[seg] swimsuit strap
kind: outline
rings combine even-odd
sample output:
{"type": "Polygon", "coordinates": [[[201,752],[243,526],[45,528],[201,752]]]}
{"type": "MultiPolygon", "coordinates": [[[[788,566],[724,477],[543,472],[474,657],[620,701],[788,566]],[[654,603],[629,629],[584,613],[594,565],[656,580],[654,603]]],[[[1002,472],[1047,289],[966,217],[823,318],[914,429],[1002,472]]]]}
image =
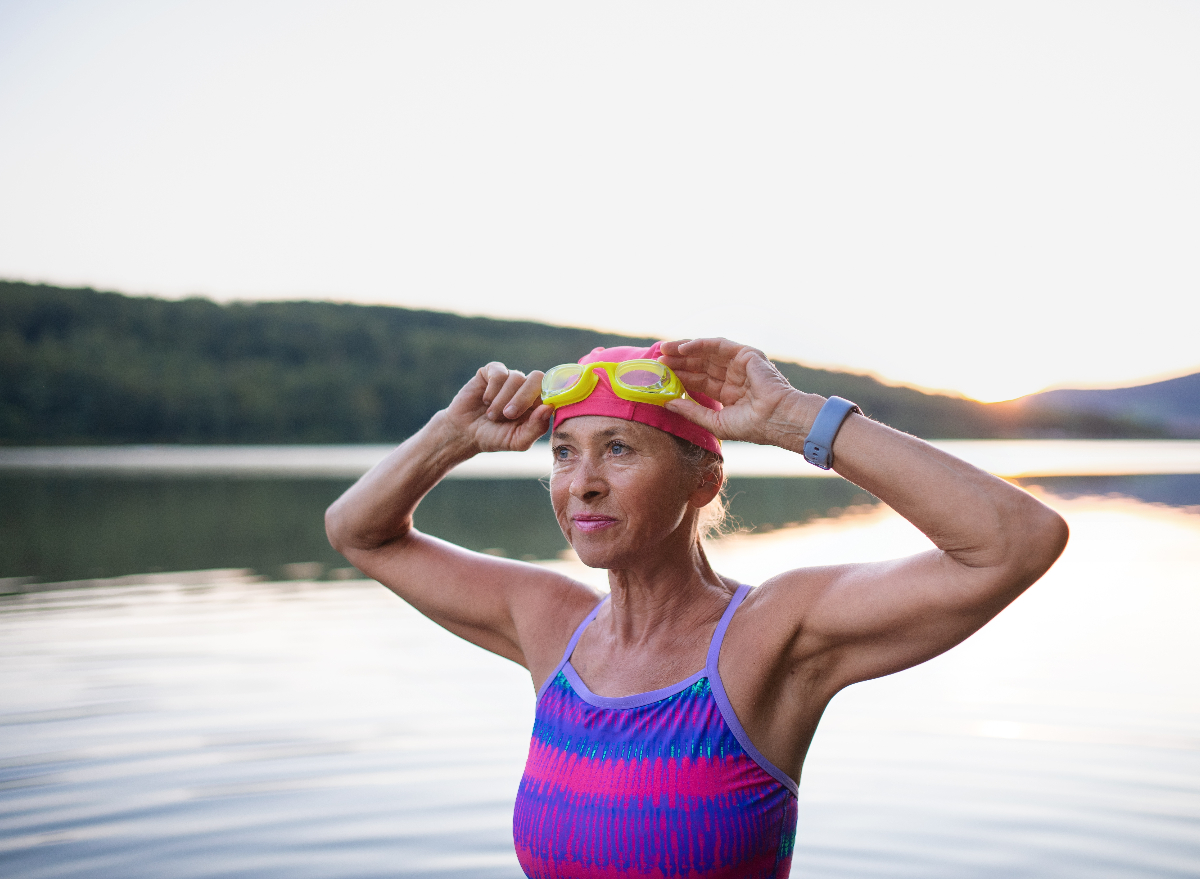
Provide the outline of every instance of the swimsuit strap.
{"type": "Polygon", "coordinates": [[[720,650],[728,627],[736,611],[750,590],[748,585],[743,584],[739,586],[724,612],[714,632],[707,654],[706,665],[710,678],[717,676],[717,667],[720,650]]]}
{"type": "Polygon", "coordinates": [[[735,612],[750,591],[749,585],[740,585],[735,593],[716,628],[709,650],[706,669],[712,694],[727,724],[743,748],[758,765],[795,796],[798,792],[797,782],[768,760],[751,741],[732,706],[718,670],[719,654],[727,628],[735,612]]]}
{"type": "Polygon", "coordinates": [[[611,596],[607,593],[593,608],[577,627],[570,639],[558,664],[538,690],[537,696],[539,700],[544,691],[562,670],[567,663],[585,629],[596,617],[601,609],[611,596]]]}

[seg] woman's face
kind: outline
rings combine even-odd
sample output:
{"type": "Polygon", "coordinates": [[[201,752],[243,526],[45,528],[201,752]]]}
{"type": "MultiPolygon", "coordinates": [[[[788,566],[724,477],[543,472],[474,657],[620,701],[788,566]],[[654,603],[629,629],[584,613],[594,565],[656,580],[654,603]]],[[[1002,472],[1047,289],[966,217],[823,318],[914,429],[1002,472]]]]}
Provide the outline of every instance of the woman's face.
{"type": "Polygon", "coordinates": [[[580,416],[564,421],[551,437],[554,459],[551,477],[551,496],[556,518],[565,536],[585,565],[608,569],[629,567],[669,551],[672,546],[687,547],[695,541],[695,513],[716,494],[698,480],[694,469],[682,462],[676,442],[669,434],[647,425],[604,416],[580,416]]]}

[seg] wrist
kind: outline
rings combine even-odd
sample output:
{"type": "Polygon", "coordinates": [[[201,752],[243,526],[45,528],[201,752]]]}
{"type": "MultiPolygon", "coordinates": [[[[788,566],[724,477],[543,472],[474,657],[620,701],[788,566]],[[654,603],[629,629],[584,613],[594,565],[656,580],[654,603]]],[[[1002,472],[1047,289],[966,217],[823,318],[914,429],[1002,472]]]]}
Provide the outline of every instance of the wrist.
{"type": "Polygon", "coordinates": [[[429,445],[438,465],[448,470],[466,461],[483,451],[471,434],[456,423],[447,410],[443,409],[437,412],[418,433],[429,445]]]}
{"type": "Polygon", "coordinates": [[[817,415],[826,401],[823,396],[803,392],[793,389],[781,402],[763,428],[767,436],[765,443],[783,448],[802,454],[805,440],[817,415]]]}
{"type": "Polygon", "coordinates": [[[834,461],[833,448],[834,442],[844,423],[851,414],[857,413],[861,414],[861,409],[853,402],[837,396],[830,396],[818,413],[805,440],[803,454],[806,461],[823,470],[831,469],[834,461]]]}

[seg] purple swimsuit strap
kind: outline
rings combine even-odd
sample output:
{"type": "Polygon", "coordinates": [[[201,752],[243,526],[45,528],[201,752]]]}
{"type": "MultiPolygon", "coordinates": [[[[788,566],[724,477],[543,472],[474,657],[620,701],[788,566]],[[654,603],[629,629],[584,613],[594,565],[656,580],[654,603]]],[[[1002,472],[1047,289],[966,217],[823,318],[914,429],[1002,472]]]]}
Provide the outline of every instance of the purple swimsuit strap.
{"type": "Polygon", "coordinates": [[[751,588],[747,585],[739,585],[718,623],[709,646],[706,661],[706,668],[711,678],[717,675],[717,666],[721,647],[728,627],[737,609],[748,594],[751,588]]]}
{"type": "Polygon", "coordinates": [[[562,657],[555,668],[546,679],[537,692],[536,698],[540,699],[544,691],[563,669],[567,663],[585,629],[596,617],[611,595],[606,594],[593,608],[579,624],[569,640],[562,657]]]}

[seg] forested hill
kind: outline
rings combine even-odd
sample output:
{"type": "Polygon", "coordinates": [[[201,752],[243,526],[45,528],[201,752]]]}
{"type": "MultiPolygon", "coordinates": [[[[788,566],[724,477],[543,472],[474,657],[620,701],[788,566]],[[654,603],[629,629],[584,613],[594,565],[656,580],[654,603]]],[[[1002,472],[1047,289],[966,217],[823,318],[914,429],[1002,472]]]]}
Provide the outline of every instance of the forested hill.
{"type": "MultiPolygon", "coordinates": [[[[203,299],[172,300],[0,281],[0,443],[11,445],[98,443],[341,443],[398,441],[421,427],[485,361],[498,360],[526,371],[573,360],[597,345],[649,344],[650,340],[526,322],[476,318],[390,307],[300,301],[220,304],[203,299]]],[[[858,402],[867,414],[903,430],[930,438],[1046,436],[1159,436],[1160,429],[1103,415],[1028,411],[1006,404],[992,405],[886,385],[870,377],[779,363],[780,370],[799,388],[827,395],[835,393],[858,402]]]]}
{"type": "Polygon", "coordinates": [[[1111,417],[1118,416],[1163,424],[1171,435],[1182,437],[1200,437],[1200,372],[1176,378],[1132,387],[1109,389],[1060,389],[1048,391],[1022,398],[1018,405],[1026,409],[1049,409],[1061,412],[1084,412],[1111,417]]]}

